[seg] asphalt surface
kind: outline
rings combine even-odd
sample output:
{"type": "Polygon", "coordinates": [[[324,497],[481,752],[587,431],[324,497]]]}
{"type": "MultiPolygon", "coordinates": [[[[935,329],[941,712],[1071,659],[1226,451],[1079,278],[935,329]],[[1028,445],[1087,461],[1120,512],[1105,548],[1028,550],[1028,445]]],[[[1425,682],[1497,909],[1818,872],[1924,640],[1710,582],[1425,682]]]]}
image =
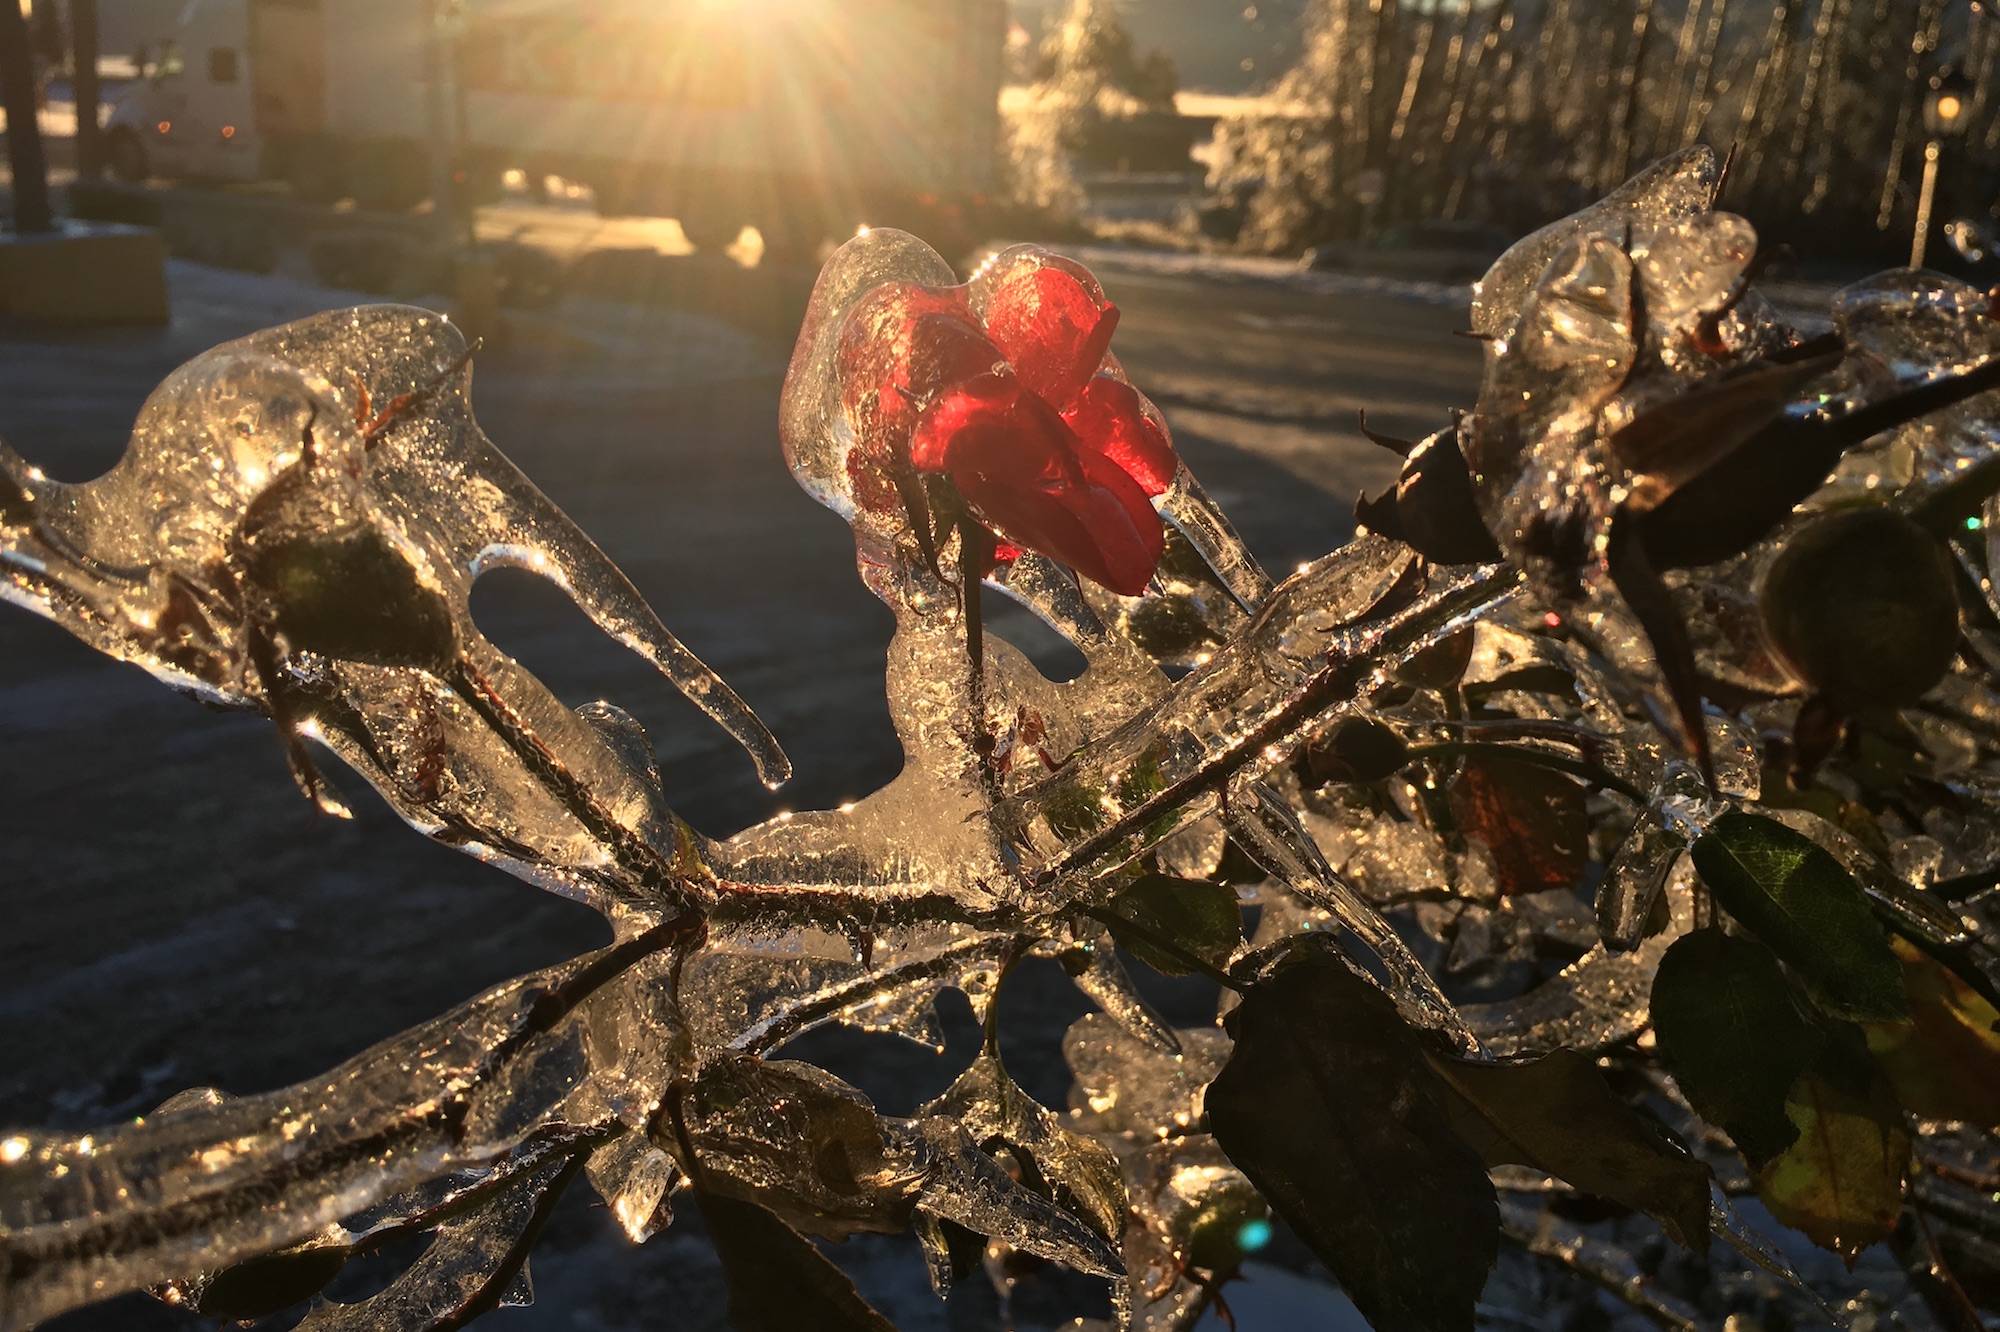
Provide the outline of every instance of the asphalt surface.
{"type": "MultiPolygon", "coordinates": [[[[292,789],[267,722],[206,711],[10,606],[0,623],[0,1123],[83,1128],[141,1112],[189,1085],[251,1092],[301,1079],[504,978],[601,943],[595,916],[410,834],[365,790],[352,789],[353,823],[322,819],[292,789]]],[[[545,585],[504,573],[480,585],[474,608],[483,628],[573,704],[605,696],[635,712],[660,748],[669,799],[700,828],[720,836],[783,808],[826,807],[880,785],[897,767],[880,681],[889,617],[858,585],[845,526],[798,490],[780,460],[774,419],[787,342],[731,323],[730,282],[759,283],[753,269],[700,283],[705,308],[625,311],[593,305],[555,312],[477,364],[473,396],[485,430],[624,567],[669,625],[760,710],[792,754],[799,777],[773,797],[723,735],[545,585]]],[[[1391,434],[1428,431],[1471,397],[1478,355],[1449,305],[1359,289],[1343,294],[1093,250],[1089,259],[1124,314],[1113,350],[1166,411],[1182,452],[1268,563],[1283,570],[1348,536],[1353,494],[1394,474],[1394,459],[1361,438],[1355,411],[1391,434]]],[[[174,325],[165,331],[66,334],[0,325],[0,437],[60,480],[87,479],[117,458],[139,402],[164,373],[214,342],[342,300],[310,287],[176,264],[174,325]]],[[[499,1316],[495,1327],[641,1327],[671,1298],[677,1327],[707,1327],[719,1314],[719,1289],[697,1246],[668,1237],[630,1261],[581,1185],[537,1265],[545,1296],[537,1312],[499,1316]]],[[[941,1087],[972,1049],[963,1020],[945,1061],[897,1043],[825,1038],[816,1051],[898,1113],[941,1087]]],[[[1081,1004],[1064,986],[1023,985],[1019,1065],[1032,1092],[1060,1104],[1065,1079],[1053,1044],[1081,1004]]],[[[865,1285],[894,1307],[911,1288],[913,1250],[858,1247],[865,1285]]],[[[575,250],[606,242],[563,209],[520,219],[575,250]]],[[[164,1311],[130,1302],[63,1327],[176,1325],[164,1311]]],[[[1012,615],[1003,628],[1059,668],[1062,657],[1038,626],[1012,615]]],[[[890,1308],[911,1326],[937,1326],[935,1309],[890,1308]]],[[[804,275],[783,296],[802,309],[804,275]]]]}

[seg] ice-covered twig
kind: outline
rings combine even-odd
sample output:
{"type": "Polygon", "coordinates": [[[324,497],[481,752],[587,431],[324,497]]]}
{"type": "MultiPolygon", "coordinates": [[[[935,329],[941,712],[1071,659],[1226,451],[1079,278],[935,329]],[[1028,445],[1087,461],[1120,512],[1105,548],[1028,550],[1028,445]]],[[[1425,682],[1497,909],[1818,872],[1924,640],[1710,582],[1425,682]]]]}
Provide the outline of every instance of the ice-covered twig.
{"type": "MultiPolygon", "coordinates": [[[[175,1110],[87,1135],[19,1133],[0,1146],[0,1328],[23,1328],[78,1305],[228,1265],[296,1242],[425,1180],[491,1164],[549,1127],[563,1104],[591,1089],[568,1055],[588,1043],[587,1025],[571,1019],[596,998],[618,1002],[618,982],[629,982],[632,966],[685,938],[679,926],[661,926],[577,962],[519,979],[368,1051],[321,1078],[275,1092],[175,1110]]],[[[623,1070],[607,1060],[596,1077],[616,1078],[623,1070]]],[[[605,1085],[596,1094],[616,1100],[621,1088],[605,1085]]]]}
{"type": "Polygon", "coordinates": [[[1395,666],[1516,593],[1517,575],[1498,567],[1436,571],[1408,604],[1369,617],[1367,605],[1343,606],[1380,582],[1380,566],[1395,564],[1392,549],[1364,540],[1311,565],[1276,588],[1245,632],[1148,710],[1071,758],[1053,775],[1000,804],[994,821],[1026,854],[1040,884],[1116,867],[1218,806],[1221,788],[1239,771],[1272,767],[1303,743],[1313,729],[1360,701],[1395,666]],[[1088,831],[1066,835],[1057,828],[1080,824],[1088,831]]]}

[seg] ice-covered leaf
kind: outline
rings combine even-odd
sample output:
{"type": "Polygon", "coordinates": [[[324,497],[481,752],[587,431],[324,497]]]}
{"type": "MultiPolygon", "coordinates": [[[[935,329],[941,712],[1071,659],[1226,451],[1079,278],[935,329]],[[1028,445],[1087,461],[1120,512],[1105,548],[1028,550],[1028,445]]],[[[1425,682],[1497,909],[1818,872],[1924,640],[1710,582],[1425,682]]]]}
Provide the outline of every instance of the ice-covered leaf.
{"type": "Polygon", "coordinates": [[[1470,757],[1449,787],[1452,812],[1464,834],[1491,853],[1502,894],[1529,893],[1577,886],[1589,851],[1584,788],[1571,777],[1525,760],[1502,755],[1481,754],[1470,757]]]}
{"type": "Polygon", "coordinates": [[[1083,1217],[1107,1240],[1116,1240],[1123,1232],[1127,1209],[1124,1184],[1116,1157],[1104,1145],[1071,1129],[1058,1114],[1030,1098],[1009,1076],[996,1051],[988,1049],[937,1098],[918,1111],[919,1118],[935,1116],[954,1120],[985,1150],[1004,1148],[1022,1165],[1025,1179],[1083,1217]]]}
{"type": "Polygon", "coordinates": [[[1523,1063],[1494,1064],[1437,1056],[1431,1062],[1452,1093],[1446,1107],[1460,1136],[1480,1153],[1488,1166],[1522,1165],[1554,1175],[1578,1189],[1651,1215],[1682,1246],[1706,1252],[1711,1176],[1708,1167],[1666,1139],[1663,1129],[1645,1120],[1613,1092],[1591,1058],[1568,1050],[1523,1063]]]}
{"type": "MultiPolygon", "coordinates": [[[[1600,934],[1606,946],[1621,951],[1635,948],[1655,926],[1665,924],[1661,912],[1668,881],[1688,845],[1688,836],[1681,822],[1652,807],[1640,811],[1607,866],[1597,889],[1596,912],[1600,934]]],[[[1694,793],[1685,788],[1701,788],[1700,777],[1683,764],[1676,775],[1685,795],[1694,793]]]]}
{"type": "Polygon", "coordinates": [[[796,1332],[807,1327],[831,1332],[893,1332],[893,1325],[864,1300],[848,1277],[803,1236],[770,1211],[749,1200],[703,1192],[699,1206],[722,1266],[729,1293],[729,1317],[739,1332],[796,1332]]]}
{"type": "Polygon", "coordinates": [[[1601,1050],[1638,1035],[1647,1025],[1647,999],[1659,961],[1676,940],[1695,926],[1697,889],[1692,871],[1684,858],[1675,857],[1668,865],[1663,927],[1631,949],[1613,949],[1600,942],[1557,974],[1518,997],[1463,1007],[1464,1018],[1492,1056],[1510,1058],[1562,1049],[1601,1050]]]}
{"type": "Polygon", "coordinates": [[[1796,1136],[1796,1126],[1785,1113],[1785,1100],[1794,1082],[1814,1060],[1825,1038],[1800,1007],[1774,953],[1760,943],[1710,928],[1684,936],[1666,953],[1652,986],[1652,1016],[1661,1058],[1689,1103],[1708,1120],[1724,1129],[1752,1161],[1763,1161],[1785,1150],[1796,1136]]]}
{"type": "Polygon", "coordinates": [[[1712,205],[1720,179],[1720,165],[1712,149],[1699,144],[1653,163],[1604,198],[1581,212],[1548,225],[1515,243],[1495,262],[1476,287],[1472,307],[1472,330],[1486,336],[1505,336],[1533,287],[1559,250],[1581,235],[1619,236],[1636,224],[1670,222],[1706,213],[1712,205]]]}
{"type": "Polygon", "coordinates": [[[1902,969],[1909,1006],[1909,1023],[1865,1023],[1868,1046],[1905,1109],[1922,1117],[1965,1121],[1982,1128],[2000,1128],[2000,1011],[1964,981],[1909,942],[1899,938],[1891,942],[1902,969]]]}
{"type": "Polygon", "coordinates": [[[744,1055],[713,1055],[686,1090],[679,1109],[696,1160],[678,1162],[704,1194],[753,1200],[794,1227],[832,1238],[863,1230],[894,1233],[907,1225],[918,1184],[892,1147],[890,1131],[863,1093],[816,1066],[798,1061],[767,1061],[744,1055]]]}
{"type": "Polygon", "coordinates": [[[980,1268],[987,1246],[986,1239],[956,1223],[942,1220],[930,1214],[921,1212],[913,1219],[912,1229],[925,1258],[927,1274],[934,1292],[941,1299],[947,1298],[954,1287],[980,1268]]]}
{"type": "Polygon", "coordinates": [[[587,1159],[585,1173],[629,1240],[636,1244],[645,1241],[671,1224],[672,1210],[669,1195],[680,1175],[670,1156],[644,1132],[628,1132],[594,1150],[587,1159]]]}
{"type": "Polygon", "coordinates": [[[1307,775],[1316,782],[1370,782],[1383,780],[1393,775],[1409,762],[1409,745],[1396,730],[1377,719],[1355,716],[1342,721],[1308,744],[1304,756],[1307,775]]]}
{"type": "Polygon", "coordinates": [[[1236,1047],[1204,1098],[1210,1125],[1225,1153],[1336,1275],[1344,1290],[1375,1326],[1414,1329],[1471,1329],[1475,1303],[1498,1252],[1498,1212],[1482,1160],[1455,1134],[1439,1082],[1417,1038],[1378,989],[1357,977],[1334,951],[1309,938],[1283,956],[1253,985],[1228,1020],[1236,1047]]]}
{"type": "Polygon", "coordinates": [[[1692,848],[1691,854],[1703,881],[1725,909],[1805,978],[1823,1007],[1838,1016],[1868,1019],[1896,1019],[1907,1013],[1899,965],[1860,888],[1838,861],[1814,842],[1776,820],[1733,810],[1716,821],[1692,848]]]}
{"type": "Polygon", "coordinates": [[[1215,967],[1225,966],[1241,939],[1241,909],[1232,886],[1203,880],[1187,880],[1150,872],[1119,891],[1106,906],[1112,933],[1131,954],[1165,975],[1186,975],[1195,969],[1184,954],[1215,967]]]}
{"type": "Polygon", "coordinates": [[[381,1292],[352,1303],[320,1303],[298,1324],[299,1332],[445,1332],[499,1307],[514,1307],[532,1300],[532,1285],[519,1284],[527,1269],[528,1256],[561,1193],[580,1163],[580,1157],[558,1158],[507,1182],[467,1212],[447,1219],[437,1229],[426,1250],[381,1292]]]}
{"type": "Polygon", "coordinates": [[[960,1123],[938,1115],[916,1121],[909,1130],[924,1168],[917,1204],[920,1211],[1003,1243],[1008,1246],[1089,1275],[1116,1277],[1124,1273],[1118,1253],[1093,1226],[1065,1207],[1023,1186],[993,1157],[980,1150],[960,1123]]]}
{"type": "Polygon", "coordinates": [[[767,782],[782,781],[790,769],[770,734],[733,692],[664,628],[623,574],[490,443],[471,416],[466,343],[455,328],[430,312],[386,305],[324,314],[215,348],[176,372],[145,403],[123,460],[101,478],[74,486],[51,481],[4,450],[0,462],[23,511],[0,526],[0,593],[50,617],[102,650],[215,701],[264,710],[278,722],[300,783],[331,810],[337,803],[314,771],[304,742],[323,743],[356,769],[407,819],[428,832],[607,909],[653,908],[681,893],[683,833],[648,782],[532,677],[480,636],[468,610],[472,582],[492,568],[522,567],[561,586],[602,629],[646,659],[749,748],[767,782]]]}
{"type": "Polygon", "coordinates": [[[189,1306],[204,1315],[231,1321],[250,1321],[273,1314],[313,1297],[340,1273],[351,1255],[345,1245],[307,1246],[256,1257],[195,1282],[170,1284],[163,1295],[168,1304],[189,1306]]]}
{"type": "Polygon", "coordinates": [[[1912,1142],[1892,1090],[1855,1039],[1827,1052],[1795,1082],[1785,1100],[1785,1112],[1799,1131],[1791,1146],[1757,1170],[1758,1194],[1779,1220],[1806,1233],[1813,1241],[1852,1262],[1861,1249],[1890,1235],[1900,1214],[1912,1142]]]}

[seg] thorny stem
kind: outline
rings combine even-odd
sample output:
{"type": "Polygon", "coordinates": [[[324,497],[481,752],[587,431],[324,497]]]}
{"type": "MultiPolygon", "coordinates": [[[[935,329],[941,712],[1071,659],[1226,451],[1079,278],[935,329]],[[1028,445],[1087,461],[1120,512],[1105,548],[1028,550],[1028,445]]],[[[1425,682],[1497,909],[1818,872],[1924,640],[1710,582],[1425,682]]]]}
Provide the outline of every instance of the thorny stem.
{"type": "Polygon", "coordinates": [[[678,1081],[668,1090],[663,1102],[662,1111],[684,1159],[683,1164],[693,1188],[699,1193],[707,1193],[706,1172],[700,1161],[685,1121],[684,1104],[687,1089],[684,1083],[678,1081]]]}
{"type": "Polygon", "coordinates": [[[593,790],[572,772],[469,659],[461,655],[449,680],[452,691],[507,743],[511,750],[599,843],[607,847],[638,886],[653,890],[686,911],[704,905],[690,888],[687,876],[677,872],[652,845],[613,816],[602,804],[593,790]]]}
{"type": "Polygon", "coordinates": [[[1614,791],[1643,807],[1651,804],[1651,797],[1637,787],[1603,768],[1580,759],[1573,759],[1535,747],[1478,741],[1445,741],[1413,747],[1407,751],[1410,762],[1426,759],[1483,756],[1509,758],[1571,775],[1599,788],[1614,791]]]}
{"type": "Polygon", "coordinates": [[[978,761],[982,782],[990,798],[998,795],[998,779],[993,767],[993,756],[996,740],[988,728],[986,702],[982,590],[985,568],[995,547],[992,536],[967,510],[959,514],[961,615],[965,636],[969,674],[968,704],[971,742],[978,761]]]}
{"type": "Polygon", "coordinates": [[[982,1049],[985,1054],[998,1060],[999,1054],[999,1035],[998,1020],[1000,991],[1031,943],[1027,937],[1018,937],[1008,941],[1007,951],[1001,963],[988,1000],[986,1013],[982,1026],[982,1049]]]}
{"type": "Polygon", "coordinates": [[[483,348],[484,339],[474,339],[454,359],[412,390],[395,396],[379,414],[372,415],[372,398],[365,384],[356,375],[358,395],[356,423],[361,432],[365,451],[372,451],[388,431],[414,409],[425,405],[462,370],[466,367],[483,348]]]}
{"type": "MultiPolygon", "coordinates": [[[[488,1081],[527,1041],[548,1032],[600,989],[617,979],[641,961],[688,937],[690,917],[677,917],[597,953],[577,971],[535,996],[518,1029],[488,1052],[472,1075],[473,1086],[488,1081]]],[[[699,926],[699,916],[691,919],[699,926]]]]}

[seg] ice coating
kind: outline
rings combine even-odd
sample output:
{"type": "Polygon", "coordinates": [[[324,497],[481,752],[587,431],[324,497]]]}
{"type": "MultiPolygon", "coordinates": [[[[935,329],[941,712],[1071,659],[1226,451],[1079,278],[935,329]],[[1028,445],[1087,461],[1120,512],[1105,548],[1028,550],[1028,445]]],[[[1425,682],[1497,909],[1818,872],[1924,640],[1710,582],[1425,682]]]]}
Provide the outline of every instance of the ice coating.
{"type": "MultiPolygon", "coordinates": [[[[991,256],[962,284],[948,263],[924,242],[899,230],[873,229],[842,246],[821,272],[788,370],[780,411],[781,437],[792,472],[816,499],[856,523],[858,541],[881,540],[866,519],[871,506],[857,498],[855,452],[886,431],[901,440],[910,427],[906,418],[928,401],[898,402],[896,391],[883,387],[904,366],[932,393],[953,380],[995,368],[988,351],[967,350],[968,359],[947,365],[925,364],[925,353],[912,350],[903,320],[914,316],[974,320],[1004,348],[1028,342],[1020,328],[1039,319],[1037,275],[1046,270],[1064,275],[1099,306],[1116,315],[1093,276],[1080,265],[1033,246],[1016,246],[991,256]]],[[[1254,606],[1269,589],[1271,581],[1185,467],[1176,465],[1156,503],[1240,605],[1254,606]]],[[[1043,381],[1063,378],[1038,355],[1019,354],[1010,370],[1038,392],[1074,391],[1067,385],[1047,391],[1043,381]]],[[[1125,372],[1106,346],[1092,345],[1098,375],[1129,386],[1125,372]]],[[[1137,410],[1166,438],[1171,436],[1157,408],[1139,392],[1137,410]]]]}
{"type": "Polygon", "coordinates": [[[1283,760],[1319,726],[1344,714],[1389,667],[1454,631],[1462,621],[1513,596],[1517,580],[1510,572],[1488,568],[1436,572],[1416,597],[1372,618],[1368,615],[1412,572],[1413,558],[1384,540],[1365,538],[1307,567],[1280,585],[1235,639],[1150,707],[1040,782],[1000,802],[995,817],[1048,880],[1086,868],[1121,865],[1215,808],[1220,787],[1239,771],[1262,772],[1283,760]]]}
{"type": "MultiPolygon", "coordinates": [[[[162,386],[119,470],[85,486],[59,486],[0,451],[0,591],[178,686],[272,713],[287,732],[335,751],[419,827],[607,909],[620,928],[613,948],[505,985],[308,1083],[254,1097],[188,1092],[136,1124],[0,1138],[0,1268],[0,1327],[22,1326],[119,1291],[157,1287],[190,1303],[235,1262],[283,1248],[347,1252],[381,1235],[429,1232],[430,1249],[371,1299],[313,1307],[304,1326],[335,1332],[529,1296],[524,1251],[552,1199],[581,1172],[634,1244],[667,1226],[685,1187],[752,1197],[813,1234],[917,1228],[940,1284],[950,1273],[942,1221],[1115,1284],[1113,1304],[1141,1328],[1187,1327],[1209,1300],[1187,1269],[1189,1237],[1202,1216],[1257,1203],[1202,1125],[1201,1092],[1230,1051],[1219,1023],[1173,1028],[1146,1002],[1095,912],[1142,866],[1193,879],[1260,869],[1258,928],[1233,957],[1240,975],[1298,933],[1328,931],[1434,1041],[1472,1059],[1616,1048],[1642,1035],[1659,957],[1705,918],[1685,849],[1721,811],[1742,807],[1783,819],[1830,849],[1898,927],[1939,947],[1974,951],[1993,893],[1952,901],[1928,885],[2000,859],[1977,728],[2000,727],[2000,703],[1964,665],[1911,727],[1950,760],[1920,832],[1879,850],[1802,811],[1760,806],[1760,733],[1790,725],[1798,706],[1746,635],[1712,634],[1699,651],[1749,696],[1703,714],[1714,784],[1670,742],[1649,643],[1629,609],[1591,594],[1554,626],[1513,562],[1441,567],[1378,535],[1344,546],[1274,587],[1184,466],[1151,498],[1172,528],[1154,579],[1139,596],[1109,592],[1032,551],[1001,560],[984,578],[1078,648],[1087,669],[1058,683],[990,629],[971,635],[960,530],[917,532],[904,497],[857,492],[858,441],[910,404],[855,396],[847,356],[877,356],[885,287],[932,311],[1007,328],[1003,283],[1052,271],[1100,314],[1110,298],[1081,267],[1027,247],[999,254],[966,283],[916,238],[884,230],[845,246],[823,273],[787,378],[780,419],[787,458],[806,490],[854,524],[859,574],[895,618],[884,683],[906,767],[881,792],[711,839],[674,816],[645,731],[612,703],[570,711],[471,628],[464,593],[481,570],[509,563],[548,576],[739,735],[774,778],[783,758],[737,700],[663,630],[620,575],[480,435],[467,405],[462,342],[434,316],[400,309],[331,314],[216,350],[162,386]],[[989,1047],[912,1119],[892,1118],[822,1069],[769,1057],[795,1034],[835,1021],[944,1048],[934,1000],[958,988],[985,1022],[1011,962],[1060,957],[1092,1008],[1063,1041],[1075,1085],[1067,1111],[1029,1101],[989,1047]],[[1588,772],[1598,889],[1501,896],[1490,857],[1453,830],[1441,793],[1476,746],[1588,772]],[[1308,784],[1300,754],[1353,718],[1388,728],[1420,755],[1381,782],[1308,784]],[[1548,948],[1569,962],[1509,997],[1453,1004],[1445,985],[1548,948]],[[331,615],[314,582],[328,566],[376,591],[374,617],[331,615]],[[1470,631],[1465,665],[1448,685],[1404,669],[1470,631]]],[[[1711,211],[1715,163],[1700,149],[1650,169],[1609,201],[1516,246],[1480,286],[1473,324],[1493,338],[1480,408],[1459,440],[1494,476],[1482,495],[1498,529],[1574,503],[1599,524],[1626,478],[1609,441],[1662,404],[1792,341],[1746,284],[1756,239],[1743,220],[1711,211]]],[[[1798,415],[1863,405],[1994,357],[1992,318],[1976,293],[1931,275],[1894,274],[1850,290],[1836,313],[1856,352],[1831,393],[1798,393],[1798,415]]],[[[1992,395],[1895,427],[1913,503],[1991,454],[1992,395]]],[[[1675,577],[1673,595],[1695,604],[1752,603],[1761,551],[1675,577]]],[[[1530,1241],[1626,1282],[1627,1269],[1565,1230],[1530,1241]]],[[[1071,367],[1018,354],[1012,370],[1062,396],[1071,367]]],[[[1133,388],[1102,349],[1091,374],[1133,388]]]]}
{"type": "Polygon", "coordinates": [[[738,697],[669,633],[613,564],[487,440],[470,415],[468,349],[457,330],[434,314],[400,307],[371,307],[317,316],[216,348],[170,377],[143,406],[125,457],[100,479],[72,486],[54,482],[0,450],[0,485],[11,489],[0,523],[0,591],[104,650],[213,700],[262,709],[278,720],[302,786],[331,806],[302,746],[309,740],[333,749],[417,827],[608,911],[659,911],[689,893],[688,875],[671,867],[686,836],[644,774],[633,771],[596,731],[489,643],[470,620],[471,583],[488,568],[518,566],[558,584],[605,631],[643,656],[748,747],[767,781],[790,772],[775,740],[738,697]]]}
{"type": "Polygon", "coordinates": [[[1471,307],[1472,331],[1483,336],[1504,336],[1522,311],[1529,294],[1558,252],[1580,235],[1618,235],[1633,221],[1671,221],[1709,211],[1721,181],[1720,165],[1712,149],[1697,144],[1650,165],[1599,202],[1571,216],[1551,223],[1514,244],[1476,285],[1471,307]]]}
{"type": "MultiPolygon", "coordinates": [[[[605,961],[645,954],[631,945],[505,984],[423,1026],[390,1040],[322,1077],[275,1093],[168,1108],[154,1116],[87,1135],[19,1133],[0,1172],[0,1248],[10,1260],[7,1324],[22,1327],[84,1302],[230,1264],[301,1240],[431,1180],[487,1169],[506,1156],[518,1167],[524,1144],[560,1139],[613,1119],[611,1107],[631,1090],[621,1053],[615,1051],[600,1071],[588,1062],[592,1009],[620,1007],[644,972],[604,988],[605,961]]],[[[640,1065],[646,1077],[670,1077],[672,1064],[647,1056],[640,1065]]]]}
{"type": "MultiPolygon", "coordinates": [[[[1992,296],[1961,282],[1928,271],[1915,273],[1885,273],[1847,287],[1835,296],[1834,315],[1842,334],[1856,350],[1853,371],[1862,389],[1877,392],[1950,370],[1967,370],[2000,356],[2000,320],[1993,317],[1992,296]]],[[[1928,489],[1942,485],[1991,452],[2000,438],[2000,389],[1904,425],[1869,448],[1870,456],[1911,469],[1906,481],[1928,489]]]]}
{"type": "Polygon", "coordinates": [[[1671,174],[1651,178],[1658,192],[1635,194],[1619,208],[1601,206],[1558,224],[1543,269],[1526,278],[1525,265],[1545,248],[1518,246],[1499,261],[1486,282],[1521,292],[1509,322],[1474,326],[1489,337],[1479,404],[1462,428],[1461,440],[1487,527],[1524,568],[1583,563],[1602,554],[1613,513],[1635,484],[1631,460],[1618,456],[1612,437],[1619,429],[1728,365],[1782,346],[1788,337],[1776,320],[1751,303],[1747,279],[1758,241],[1750,223],[1732,214],[1709,212],[1705,196],[1697,204],[1688,177],[1671,174]]]}

